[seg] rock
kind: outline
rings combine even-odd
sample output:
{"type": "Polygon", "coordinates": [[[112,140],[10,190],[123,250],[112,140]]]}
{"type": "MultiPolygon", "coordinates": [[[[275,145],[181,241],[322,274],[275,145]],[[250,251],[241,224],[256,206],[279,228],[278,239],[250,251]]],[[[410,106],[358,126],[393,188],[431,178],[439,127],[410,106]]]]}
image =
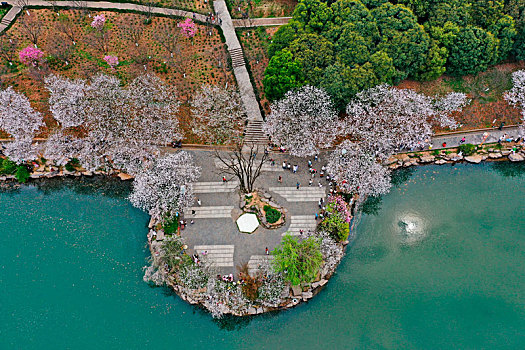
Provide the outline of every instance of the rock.
{"type": "Polygon", "coordinates": [[[318,282],[313,282],[311,286],[313,290],[314,289],[315,289],[319,287],[320,285],[320,283],[318,282]]]}
{"type": "Polygon", "coordinates": [[[451,153],[447,155],[446,154],[444,158],[447,160],[454,161],[458,161],[463,159],[463,156],[456,153],[451,153]]]}
{"type": "Polygon", "coordinates": [[[264,312],[263,308],[256,308],[256,313],[258,314],[262,314],[264,312]]]}
{"type": "Polygon", "coordinates": [[[299,286],[293,286],[291,287],[292,291],[292,295],[295,297],[301,296],[302,294],[302,288],[299,286]]]}
{"type": "Polygon", "coordinates": [[[512,153],[508,155],[509,160],[513,162],[525,161],[524,160],[525,158],[521,155],[517,153],[512,153]]]}
{"type": "Polygon", "coordinates": [[[403,163],[408,162],[410,161],[410,157],[408,155],[404,154],[402,154],[394,156],[401,161],[403,163]]]}
{"type": "Polygon", "coordinates": [[[467,162],[472,163],[478,164],[479,163],[483,160],[483,157],[480,155],[471,155],[473,156],[468,156],[464,158],[467,162]]]}
{"type": "Polygon", "coordinates": [[[91,171],[84,171],[82,174],[82,175],[90,177],[93,176],[93,172],[91,171]]]}
{"type": "Polygon", "coordinates": [[[269,201],[268,204],[273,207],[275,208],[279,208],[279,205],[271,201],[269,201]]]}
{"type": "Polygon", "coordinates": [[[490,148],[489,147],[488,152],[492,153],[495,152],[494,148],[490,148]]]}
{"type": "Polygon", "coordinates": [[[443,159],[440,159],[436,161],[435,160],[434,164],[441,165],[446,164],[447,162],[447,161],[443,159]]]}
{"type": "Polygon", "coordinates": [[[153,217],[151,217],[148,225],[148,228],[153,228],[155,222],[153,217]]]}
{"type": "Polygon", "coordinates": [[[421,156],[420,158],[420,162],[425,163],[429,163],[434,161],[435,160],[435,156],[431,155],[427,155],[429,156],[421,156]]]}
{"type": "Polygon", "coordinates": [[[398,159],[394,156],[390,156],[383,164],[383,165],[387,166],[392,164],[397,163],[398,159]]]}
{"type": "Polygon", "coordinates": [[[349,242],[350,241],[346,240],[342,242],[342,245],[345,246],[349,244],[349,242]]]}
{"type": "Polygon", "coordinates": [[[249,315],[255,315],[257,312],[256,308],[252,306],[247,310],[247,311],[249,315]]]}
{"type": "Polygon", "coordinates": [[[411,161],[406,161],[403,163],[403,167],[408,167],[413,165],[411,161]]]}
{"type": "Polygon", "coordinates": [[[245,207],[246,203],[244,200],[240,200],[239,204],[239,208],[242,209],[245,207]]]}
{"type": "Polygon", "coordinates": [[[492,152],[488,154],[488,156],[489,158],[494,159],[501,158],[502,156],[502,154],[498,152],[494,152],[493,154],[492,152]]]}
{"type": "Polygon", "coordinates": [[[310,291],[306,292],[304,292],[302,293],[302,297],[303,301],[305,301],[313,297],[313,293],[310,291]]]}
{"type": "Polygon", "coordinates": [[[264,192],[263,195],[263,197],[267,199],[271,199],[272,197],[272,195],[270,193],[266,192],[264,192]]]}
{"type": "Polygon", "coordinates": [[[133,176],[130,175],[125,173],[120,172],[117,176],[122,180],[124,181],[133,179],[133,176]]]}
{"type": "Polygon", "coordinates": [[[394,170],[400,167],[400,165],[396,163],[392,163],[394,164],[390,164],[388,167],[389,169],[394,170]]]}
{"type": "Polygon", "coordinates": [[[329,280],[323,279],[319,282],[320,286],[324,286],[328,281],[329,280]]]}
{"type": "Polygon", "coordinates": [[[509,150],[502,150],[501,152],[503,156],[506,156],[510,154],[512,152],[509,150]]]}

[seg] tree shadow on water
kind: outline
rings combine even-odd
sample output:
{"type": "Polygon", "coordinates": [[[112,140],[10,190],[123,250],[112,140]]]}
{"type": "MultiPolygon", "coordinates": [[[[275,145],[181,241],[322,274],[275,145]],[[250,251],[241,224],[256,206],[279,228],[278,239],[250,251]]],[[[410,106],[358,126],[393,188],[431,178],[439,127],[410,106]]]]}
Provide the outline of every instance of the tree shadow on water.
{"type": "Polygon", "coordinates": [[[397,187],[407,182],[412,176],[415,170],[415,167],[409,167],[405,168],[401,168],[396,170],[392,172],[391,177],[391,182],[392,186],[397,187]]]}
{"type": "Polygon", "coordinates": [[[516,163],[509,162],[505,162],[494,162],[492,168],[499,174],[504,177],[519,177],[525,175],[525,162],[514,162],[516,163]]]}
{"type": "Polygon", "coordinates": [[[361,206],[361,210],[364,214],[371,215],[378,215],[379,211],[381,208],[382,197],[380,196],[369,196],[361,206]]]}

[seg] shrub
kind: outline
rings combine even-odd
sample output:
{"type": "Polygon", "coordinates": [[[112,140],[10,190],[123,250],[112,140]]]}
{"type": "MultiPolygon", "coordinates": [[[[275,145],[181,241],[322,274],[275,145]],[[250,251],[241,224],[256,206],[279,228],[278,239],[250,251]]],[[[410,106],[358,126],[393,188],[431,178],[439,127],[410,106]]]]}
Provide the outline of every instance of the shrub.
{"type": "Polygon", "coordinates": [[[178,222],[177,218],[171,218],[169,219],[165,219],[165,220],[162,226],[165,233],[168,234],[173,234],[177,232],[178,226],[178,222]]]}
{"type": "Polygon", "coordinates": [[[15,173],[17,169],[17,167],[16,163],[7,158],[5,159],[0,159],[0,174],[5,175],[11,175],[15,173]]]}
{"type": "Polygon", "coordinates": [[[320,229],[330,234],[336,241],[343,241],[348,238],[350,231],[349,224],[351,220],[351,215],[347,204],[341,196],[331,196],[328,200],[326,207],[326,218],[320,223],[320,229]]]}
{"type": "Polygon", "coordinates": [[[475,153],[476,149],[476,145],[470,144],[461,144],[460,146],[459,144],[458,151],[461,152],[463,155],[468,156],[469,156],[475,153]]]}
{"type": "Polygon", "coordinates": [[[76,170],[80,165],[80,163],[78,159],[76,158],[72,158],[65,166],[66,170],[71,172],[76,171],[76,170]]]}
{"type": "Polygon", "coordinates": [[[276,222],[280,219],[281,215],[281,212],[274,208],[268,205],[266,205],[264,206],[265,216],[268,223],[272,224],[276,222]]]}
{"type": "Polygon", "coordinates": [[[168,266],[171,270],[178,269],[183,261],[184,254],[183,249],[183,243],[177,236],[176,238],[168,239],[164,240],[162,247],[164,252],[163,259],[168,266]]]}
{"type": "Polygon", "coordinates": [[[21,165],[16,168],[15,178],[21,183],[26,183],[30,176],[30,174],[26,166],[22,165],[21,165]]]}
{"type": "Polygon", "coordinates": [[[239,273],[240,277],[242,278],[244,282],[242,285],[242,290],[243,294],[248,300],[253,301],[257,300],[259,296],[259,289],[262,283],[260,273],[253,277],[249,274],[249,268],[247,262],[240,268],[239,273]]]}
{"type": "Polygon", "coordinates": [[[318,273],[323,260],[320,248],[320,241],[315,237],[310,237],[300,242],[296,236],[285,235],[280,244],[272,253],[274,257],[273,263],[276,271],[283,273],[285,279],[293,285],[298,285],[304,282],[309,283],[316,277],[318,273]]]}

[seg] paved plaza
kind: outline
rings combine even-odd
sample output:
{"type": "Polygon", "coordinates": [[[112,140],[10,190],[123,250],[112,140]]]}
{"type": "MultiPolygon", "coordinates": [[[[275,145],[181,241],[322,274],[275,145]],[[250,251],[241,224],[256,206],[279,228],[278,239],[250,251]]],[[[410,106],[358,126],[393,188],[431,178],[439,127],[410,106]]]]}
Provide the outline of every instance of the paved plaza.
{"type": "MultiPolygon", "coordinates": [[[[256,183],[256,188],[272,195],[272,201],[286,209],[286,223],[283,227],[270,230],[260,226],[251,234],[240,233],[235,222],[243,212],[240,208],[241,198],[237,179],[229,179],[227,183],[222,182],[223,172],[212,151],[186,151],[193,155],[197,165],[202,168],[201,176],[195,185],[195,202],[192,207],[185,210],[186,228],[180,232],[188,247],[188,252],[208,255],[208,259],[221,274],[237,274],[239,267],[247,263],[251,272],[255,271],[257,265],[266,258],[266,249],[273,250],[280,242],[284,234],[288,231],[293,235],[300,235],[302,231],[315,230],[316,224],[315,214],[319,209],[318,202],[321,198],[325,199],[329,189],[326,179],[315,175],[312,186],[308,186],[311,177],[306,159],[293,157],[279,153],[271,153],[269,157],[275,159],[275,165],[266,165],[256,183]],[[299,167],[296,174],[282,168],[283,159],[299,167]],[[278,180],[278,176],[282,176],[282,184],[278,180]],[[295,188],[298,181],[301,189],[295,188]],[[194,224],[189,223],[194,219],[194,224]]],[[[322,156],[317,162],[312,156],[313,167],[318,170],[326,163],[322,156]]]]}

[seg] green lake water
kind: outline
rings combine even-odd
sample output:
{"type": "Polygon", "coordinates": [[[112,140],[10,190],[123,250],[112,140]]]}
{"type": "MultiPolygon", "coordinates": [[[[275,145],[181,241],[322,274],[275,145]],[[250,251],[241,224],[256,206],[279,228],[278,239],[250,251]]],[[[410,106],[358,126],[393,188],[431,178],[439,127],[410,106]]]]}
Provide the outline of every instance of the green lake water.
{"type": "Polygon", "coordinates": [[[250,318],[215,321],[206,313],[187,304],[163,288],[153,288],[142,282],[142,268],[148,255],[145,236],[148,217],[125,201],[126,189],[109,185],[100,188],[94,183],[62,186],[52,181],[39,187],[25,186],[15,191],[0,193],[0,349],[354,349],[401,349],[524,349],[525,343],[525,173],[522,167],[510,164],[418,167],[375,206],[368,206],[369,215],[363,215],[355,231],[355,236],[337,273],[322,292],[308,303],[291,310],[250,318]]]}

